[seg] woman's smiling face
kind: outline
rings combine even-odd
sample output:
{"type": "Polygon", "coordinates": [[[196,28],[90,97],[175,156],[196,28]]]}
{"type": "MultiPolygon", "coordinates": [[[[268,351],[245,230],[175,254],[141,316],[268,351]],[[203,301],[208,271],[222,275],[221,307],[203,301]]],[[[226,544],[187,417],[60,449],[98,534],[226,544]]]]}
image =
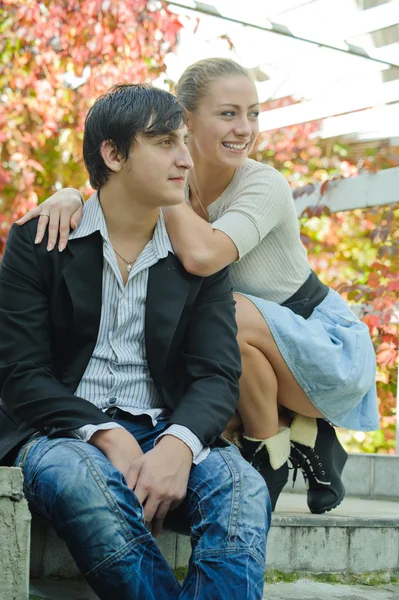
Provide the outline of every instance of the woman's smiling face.
{"type": "Polygon", "coordinates": [[[249,78],[243,75],[235,75],[220,78],[210,83],[206,95],[200,100],[197,111],[193,113],[188,113],[187,123],[190,134],[190,148],[194,156],[199,155],[216,165],[234,168],[240,167],[250,152],[259,132],[258,118],[259,110],[259,101],[255,85],[249,78]]]}

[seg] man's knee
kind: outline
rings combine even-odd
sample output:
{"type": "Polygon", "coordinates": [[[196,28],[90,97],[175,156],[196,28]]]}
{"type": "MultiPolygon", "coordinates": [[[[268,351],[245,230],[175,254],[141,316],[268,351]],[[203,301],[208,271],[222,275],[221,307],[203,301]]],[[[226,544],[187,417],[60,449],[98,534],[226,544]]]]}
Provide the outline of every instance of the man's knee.
{"type": "Polygon", "coordinates": [[[110,510],[115,512],[119,505],[123,506],[128,503],[131,508],[136,509],[138,519],[142,517],[142,508],[133,492],[128,488],[121,473],[117,470],[101,451],[86,442],[70,439],[60,439],[54,440],[42,439],[29,450],[22,466],[28,499],[38,511],[46,513],[56,509],[72,513],[81,511],[89,506],[92,514],[110,510]]]}
{"type": "Polygon", "coordinates": [[[217,505],[221,513],[228,515],[230,524],[235,520],[237,527],[245,527],[256,522],[259,527],[259,535],[262,536],[262,530],[266,535],[270,522],[270,501],[268,492],[265,482],[258,472],[242,458],[237,448],[231,446],[214,450],[204,462],[208,462],[204,470],[205,486],[199,485],[200,490],[196,490],[206,508],[207,513],[217,505]],[[208,493],[204,493],[205,489],[208,493]]]}

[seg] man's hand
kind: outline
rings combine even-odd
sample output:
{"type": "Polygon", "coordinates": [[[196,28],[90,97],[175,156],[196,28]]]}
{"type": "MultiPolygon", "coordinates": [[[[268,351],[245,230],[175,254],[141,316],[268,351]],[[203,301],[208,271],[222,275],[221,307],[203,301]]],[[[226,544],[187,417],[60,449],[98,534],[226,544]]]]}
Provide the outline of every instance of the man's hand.
{"type": "Polygon", "coordinates": [[[151,524],[152,536],[157,537],[160,533],[164,519],[169,510],[176,508],[184,500],[187,490],[187,485],[192,463],[192,453],[189,447],[181,440],[171,435],[165,435],[154,448],[139,458],[131,465],[127,480],[129,487],[133,489],[144,508],[144,517],[147,525],[151,524]]]}
{"type": "Polygon", "coordinates": [[[99,430],[92,435],[89,442],[101,450],[114,466],[124,475],[128,482],[129,473],[131,466],[143,453],[138,443],[132,434],[131,434],[124,428],[116,428],[107,430],[99,430]]]}

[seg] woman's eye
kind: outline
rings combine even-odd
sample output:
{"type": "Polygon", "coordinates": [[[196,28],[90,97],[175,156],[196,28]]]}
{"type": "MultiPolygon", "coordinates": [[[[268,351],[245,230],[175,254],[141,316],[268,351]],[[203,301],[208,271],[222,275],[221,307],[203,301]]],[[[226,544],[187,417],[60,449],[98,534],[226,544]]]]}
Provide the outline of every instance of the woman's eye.
{"type": "Polygon", "coordinates": [[[259,116],[259,111],[254,111],[250,113],[250,116],[254,118],[258,118],[259,116]]]}
{"type": "Polygon", "coordinates": [[[235,115],[234,111],[224,111],[223,113],[222,111],[222,116],[226,116],[231,117],[235,115]]]}

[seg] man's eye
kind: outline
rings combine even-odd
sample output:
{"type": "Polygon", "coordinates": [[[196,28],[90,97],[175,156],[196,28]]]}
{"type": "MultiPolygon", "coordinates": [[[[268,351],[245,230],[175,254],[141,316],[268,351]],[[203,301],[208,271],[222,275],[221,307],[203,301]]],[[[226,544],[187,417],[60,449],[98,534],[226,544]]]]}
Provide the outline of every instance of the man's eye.
{"type": "Polygon", "coordinates": [[[167,146],[171,145],[172,141],[169,139],[165,139],[167,140],[164,140],[160,143],[167,146]]]}

